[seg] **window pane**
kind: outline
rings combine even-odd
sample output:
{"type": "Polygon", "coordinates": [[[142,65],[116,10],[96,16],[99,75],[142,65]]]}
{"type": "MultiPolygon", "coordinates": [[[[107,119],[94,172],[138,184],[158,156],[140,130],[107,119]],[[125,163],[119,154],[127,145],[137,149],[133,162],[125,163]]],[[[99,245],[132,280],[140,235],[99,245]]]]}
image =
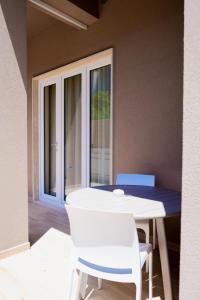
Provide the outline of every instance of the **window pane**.
{"type": "Polygon", "coordinates": [[[44,89],[44,193],[49,195],[56,196],[56,86],[54,83],[53,85],[47,86],[44,89]]]}
{"type": "Polygon", "coordinates": [[[64,175],[65,181],[64,185],[65,189],[65,195],[71,191],[80,187],[81,187],[81,136],[82,132],[81,127],[81,74],[65,79],[64,84],[64,111],[65,115],[64,120],[64,129],[65,147],[64,151],[65,155],[64,162],[64,175]]]}
{"type": "Polygon", "coordinates": [[[91,186],[105,184],[110,184],[110,168],[111,150],[110,145],[110,127],[111,87],[111,67],[112,66],[109,65],[90,71],[90,115],[91,117],[90,124],[90,182],[91,186]]]}

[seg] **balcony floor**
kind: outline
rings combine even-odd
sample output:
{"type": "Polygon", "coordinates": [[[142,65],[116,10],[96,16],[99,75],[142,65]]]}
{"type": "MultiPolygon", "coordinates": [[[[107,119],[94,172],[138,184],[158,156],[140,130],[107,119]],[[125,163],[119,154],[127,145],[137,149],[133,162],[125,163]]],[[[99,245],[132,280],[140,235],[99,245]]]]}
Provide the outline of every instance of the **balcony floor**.
{"type": "MultiPolygon", "coordinates": [[[[56,207],[36,201],[32,202],[32,200],[29,204],[29,237],[31,244],[35,243],[46,231],[52,227],[69,234],[69,223],[67,215],[65,209],[56,207]]],[[[91,295],[88,299],[93,300],[134,300],[135,289],[133,284],[123,284],[107,281],[103,281],[103,288],[100,290],[96,290],[97,280],[94,278],[90,278],[89,285],[89,290],[95,288],[94,292],[91,295]]],[[[160,265],[159,254],[158,250],[154,250],[154,272],[153,291],[154,299],[164,299],[163,292],[161,272],[160,265]]],[[[174,252],[169,253],[171,270],[172,282],[174,299],[178,300],[179,272],[179,264],[178,266],[179,257],[178,253],[174,252]]],[[[148,299],[148,276],[144,271],[143,276],[143,299],[148,299]]]]}

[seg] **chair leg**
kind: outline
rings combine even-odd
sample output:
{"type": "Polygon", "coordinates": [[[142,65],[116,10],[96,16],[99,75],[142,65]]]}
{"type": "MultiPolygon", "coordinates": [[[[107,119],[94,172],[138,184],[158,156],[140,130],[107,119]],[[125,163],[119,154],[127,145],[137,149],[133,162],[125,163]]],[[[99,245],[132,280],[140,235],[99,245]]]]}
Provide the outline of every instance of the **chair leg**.
{"type": "Polygon", "coordinates": [[[100,278],[98,278],[98,289],[101,289],[102,287],[102,279],[100,278]]]}
{"type": "Polygon", "coordinates": [[[81,299],[79,297],[80,291],[81,277],[79,273],[79,276],[77,270],[73,270],[71,275],[69,276],[71,277],[70,280],[69,289],[67,293],[67,298],[65,299],[70,300],[77,300],[81,299]]]}
{"type": "Polygon", "coordinates": [[[152,282],[153,274],[153,254],[154,253],[150,252],[149,257],[149,300],[152,300],[153,294],[153,286],[152,282]]]}
{"type": "Polygon", "coordinates": [[[82,273],[80,273],[81,278],[80,287],[80,294],[82,299],[85,299],[87,286],[88,278],[88,274],[82,273]]]}
{"type": "Polygon", "coordinates": [[[67,299],[71,300],[72,298],[73,282],[74,270],[70,270],[72,271],[69,271],[67,285],[67,292],[66,299],[67,299]]]}
{"type": "Polygon", "coordinates": [[[136,300],[142,300],[142,281],[141,281],[137,283],[136,284],[136,300]]]}
{"type": "MultiPolygon", "coordinates": [[[[145,230],[146,239],[146,243],[149,244],[150,242],[150,238],[149,227],[149,223],[148,223],[145,230]]],[[[146,263],[146,271],[148,274],[149,266],[149,262],[147,258],[146,263]]]]}
{"type": "Polygon", "coordinates": [[[156,247],[156,222],[154,218],[153,220],[153,247],[154,251],[156,247]]]}

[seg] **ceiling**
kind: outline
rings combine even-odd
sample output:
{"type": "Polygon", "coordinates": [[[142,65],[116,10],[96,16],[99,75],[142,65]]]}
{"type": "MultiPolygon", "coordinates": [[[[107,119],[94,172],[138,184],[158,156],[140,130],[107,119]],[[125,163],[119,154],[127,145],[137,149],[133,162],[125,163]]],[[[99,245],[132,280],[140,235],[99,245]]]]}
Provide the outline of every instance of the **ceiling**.
{"type": "MultiPolygon", "coordinates": [[[[98,17],[100,10],[99,2],[102,5],[108,0],[100,0],[102,1],[96,0],[43,0],[43,2],[48,4],[71,16],[89,26],[96,22],[98,19],[98,17]]],[[[60,21],[38,9],[27,1],[27,28],[28,40],[32,39],[32,38],[52,25],[60,22],[60,21]]]]}
{"type": "Polygon", "coordinates": [[[27,7],[27,29],[28,39],[30,39],[37,35],[44,30],[50,26],[55,23],[58,23],[59,21],[35,8],[28,4],[27,7]]]}

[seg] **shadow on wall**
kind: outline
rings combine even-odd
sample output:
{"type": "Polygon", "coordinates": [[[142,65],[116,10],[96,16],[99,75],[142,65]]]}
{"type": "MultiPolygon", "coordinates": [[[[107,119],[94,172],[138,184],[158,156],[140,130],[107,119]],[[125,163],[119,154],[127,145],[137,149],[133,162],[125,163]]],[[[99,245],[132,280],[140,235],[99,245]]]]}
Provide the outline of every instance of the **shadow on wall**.
{"type": "Polygon", "coordinates": [[[26,6],[24,3],[27,1],[23,0],[17,0],[15,4],[15,9],[13,9],[13,1],[1,0],[0,1],[0,3],[6,24],[8,32],[9,32],[10,40],[12,44],[14,52],[15,52],[16,59],[26,91],[27,91],[27,81],[26,64],[24,63],[26,60],[27,55],[27,51],[25,47],[24,46],[24,41],[25,40],[21,39],[20,35],[24,36],[25,33],[26,35],[26,18],[21,19],[22,12],[24,9],[24,15],[26,15],[26,9],[25,11],[26,6]],[[18,22],[18,27],[16,27],[16,19],[20,20],[19,24],[18,22]],[[21,30],[19,30],[19,25],[21,28],[21,30]]]}

